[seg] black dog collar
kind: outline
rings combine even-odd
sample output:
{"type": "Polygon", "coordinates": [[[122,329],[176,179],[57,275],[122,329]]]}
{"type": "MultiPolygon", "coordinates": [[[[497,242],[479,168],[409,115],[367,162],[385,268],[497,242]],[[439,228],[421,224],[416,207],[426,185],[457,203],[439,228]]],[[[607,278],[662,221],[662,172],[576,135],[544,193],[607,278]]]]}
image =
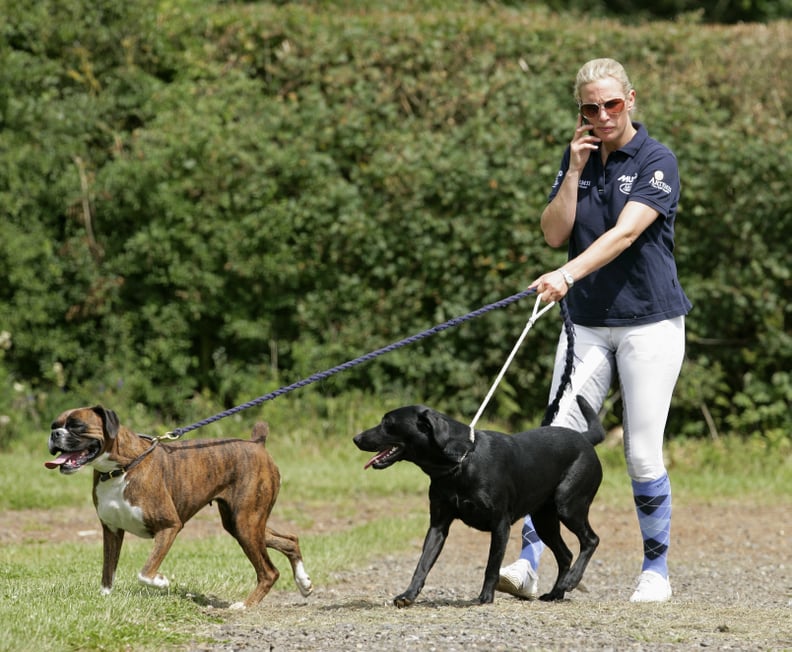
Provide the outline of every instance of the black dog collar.
{"type": "Polygon", "coordinates": [[[138,435],[141,437],[147,439],[152,440],[151,446],[128,465],[109,472],[100,472],[98,478],[100,482],[103,482],[117,477],[129,471],[142,461],[159,443],[160,439],[151,437],[147,435],[138,435]]]}
{"type": "Polygon", "coordinates": [[[114,470],[110,472],[105,472],[99,473],[98,478],[100,482],[108,481],[107,480],[118,477],[126,472],[126,468],[120,468],[114,470]]]}

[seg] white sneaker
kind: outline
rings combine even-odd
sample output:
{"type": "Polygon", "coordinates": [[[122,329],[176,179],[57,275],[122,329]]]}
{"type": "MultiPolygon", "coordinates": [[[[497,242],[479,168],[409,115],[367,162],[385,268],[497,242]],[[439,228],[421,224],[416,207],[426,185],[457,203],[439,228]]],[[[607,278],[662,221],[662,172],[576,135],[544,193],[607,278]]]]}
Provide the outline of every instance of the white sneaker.
{"type": "Polygon", "coordinates": [[[519,559],[510,565],[500,569],[499,580],[495,590],[504,592],[523,599],[533,600],[537,598],[539,594],[538,587],[538,576],[537,574],[526,559],[519,559]]]}
{"type": "Polygon", "coordinates": [[[669,580],[664,577],[655,571],[648,570],[642,572],[638,579],[636,588],[629,601],[635,603],[666,602],[672,597],[672,591],[669,580]]]}

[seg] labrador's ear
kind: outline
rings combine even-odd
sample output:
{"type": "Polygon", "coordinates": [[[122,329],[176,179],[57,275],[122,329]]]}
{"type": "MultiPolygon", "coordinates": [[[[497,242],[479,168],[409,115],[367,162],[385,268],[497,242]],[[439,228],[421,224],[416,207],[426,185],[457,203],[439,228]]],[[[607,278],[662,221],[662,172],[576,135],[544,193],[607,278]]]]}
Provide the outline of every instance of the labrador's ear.
{"type": "Polygon", "coordinates": [[[455,462],[460,462],[473,447],[469,429],[465,426],[436,411],[425,407],[418,415],[418,425],[436,444],[447,458],[455,462]]]}
{"type": "Polygon", "coordinates": [[[117,415],[113,410],[107,409],[100,405],[98,405],[91,408],[101,419],[103,424],[103,429],[106,436],[111,440],[115,439],[118,433],[120,422],[117,415]]]}

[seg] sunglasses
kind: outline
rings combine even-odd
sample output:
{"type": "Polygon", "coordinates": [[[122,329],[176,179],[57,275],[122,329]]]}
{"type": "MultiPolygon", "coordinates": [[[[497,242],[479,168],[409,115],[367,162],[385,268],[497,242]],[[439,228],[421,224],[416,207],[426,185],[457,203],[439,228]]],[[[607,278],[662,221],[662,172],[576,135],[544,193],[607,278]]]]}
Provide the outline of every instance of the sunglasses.
{"type": "Polygon", "coordinates": [[[601,104],[593,103],[585,103],[579,104],[579,112],[585,117],[590,119],[599,117],[601,108],[604,108],[608,114],[613,115],[621,113],[625,107],[625,98],[614,98],[601,104]]]}

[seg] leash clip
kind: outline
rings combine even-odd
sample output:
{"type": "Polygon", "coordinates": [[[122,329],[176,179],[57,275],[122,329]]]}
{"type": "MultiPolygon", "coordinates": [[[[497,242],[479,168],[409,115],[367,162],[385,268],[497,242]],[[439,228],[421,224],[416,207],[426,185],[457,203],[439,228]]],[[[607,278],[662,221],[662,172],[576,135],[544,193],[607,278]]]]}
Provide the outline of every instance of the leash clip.
{"type": "MultiPolygon", "coordinates": [[[[545,307],[538,311],[541,300],[540,295],[537,295],[532,315],[528,322],[527,329],[529,330],[538,319],[542,315],[555,305],[556,302],[552,302],[548,303],[545,307]]],[[[522,339],[523,335],[519,341],[516,348],[521,344],[522,339]]],[[[527,331],[524,331],[524,334],[527,334],[527,331]]]]}

